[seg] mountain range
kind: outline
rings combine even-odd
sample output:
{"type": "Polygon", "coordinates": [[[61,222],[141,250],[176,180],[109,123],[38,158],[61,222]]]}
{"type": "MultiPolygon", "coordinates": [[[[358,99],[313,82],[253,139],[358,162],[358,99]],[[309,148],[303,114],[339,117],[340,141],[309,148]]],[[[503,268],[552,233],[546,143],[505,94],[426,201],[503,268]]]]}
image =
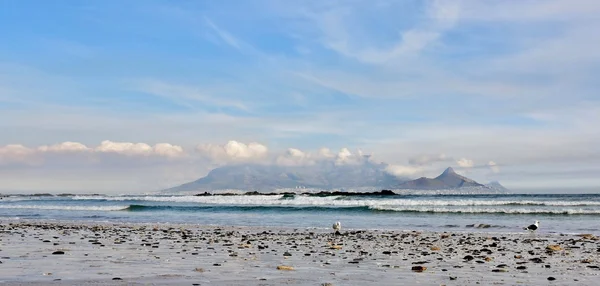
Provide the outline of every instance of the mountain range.
{"type": "Polygon", "coordinates": [[[423,177],[415,179],[399,177],[389,174],[386,170],[387,164],[367,162],[355,165],[337,165],[332,162],[323,162],[310,166],[283,166],[251,164],[223,166],[212,170],[206,176],[194,181],[162,191],[167,193],[230,190],[236,190],[266,192],[279,190],[300,189],[329,190],[385,189],[422,190],[445,190],[480,189],[506,192],[506,189],[496,182],[491,185],[484,185],[456,173],[450,166],[440,175],[434,178],[423,177]]]}

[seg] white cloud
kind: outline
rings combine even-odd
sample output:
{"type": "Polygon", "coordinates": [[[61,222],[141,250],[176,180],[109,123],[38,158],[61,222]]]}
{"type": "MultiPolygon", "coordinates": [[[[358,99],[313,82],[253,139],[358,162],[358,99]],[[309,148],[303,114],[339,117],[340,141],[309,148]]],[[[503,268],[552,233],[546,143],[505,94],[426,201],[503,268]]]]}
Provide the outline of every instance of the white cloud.
{"type": "Polygon", "coordinates": [[[266,158],[268,154],[268,147],[260,143],[252,142],[247,144],[233,140],[223,145],[209,144],[201,144],[196,147],[196,150],[206,157],[210,159],[224,163],[246,161],[257,161],[266,158]]]}
{"type": "Polygon", "coordinates": [[[337,154],[335,154],[329,149],[324,147],[314,152],[303,151],[295,148],[288,148],[285,153],[277,157],[275,161],[276,164],[288,166],[302,166],[313,165],[318,162],[323,162],[325,161],[332,162],[336,165],[353,165],[365,163],[370,159],[371,155],[365,155],[361,149],[357,150],[356,154],[352,153],[348,148],[341,148],[337,154]]]}
{"type": "Polygon", "coordinates": [[[116,154],[128,157],[137,157],[141,156],[145,157],[149,156],[167,158],[176,158],[184,156],[185,152],[181,146],[174,145],[167,143],[162,143],[151,146],[145,143],[116,142],[105,140],[98,146],[94,148],[89,147],[81,143],[68,141],[52,145],[43,145],[35,148],[31,148],[18,144],[13,144],[4,146],[0,146],[0,164],[34,164],[38,165],[49,159],[58,159],[75,158],[77,154],[85,154],[92,155],[97,161],[102,159],[102,154],[116,154]]]}
{"type": "Polygon", "coordinates": [[[487,165],[492,172],[495,173],[499,173],[500,171],[500,170],[496,162],[492,161],[489,161],[487,165]]]}
{"type": "Polygon", "coordinates": [[[16,163],[31,163],[32,156],[35,151],[29,148],[19,144],[10,144],[5,146],[0,146],[0,165],[16,163]]]}
{"type": "Polygon", "coordinates": [[[298,166],[313,165],[315,162],[311,155],[300,150],[295,148],[289,148],[284,154],[277,157],[276,162],[277,165],[288,166],[298,166]]]}
{"type": "Polygon", "coordinates": [[[395,165],[388,165],[385,170],[388,173],[395,176],[404,178],[407,177],[411,177],[423,171],[424,170],[420,167],[409,166],[395,165]]]}
{"type": "Polygon", "coordinates": [[[475,165],[474,164],[473,160],[470,160],[465,158],[461,158],[455,163],[459,164],[457,165],[463,168],[471,168],[475,165]]]}
{"type": "MultiPolygon", "coordinates": [[[[371,19],[360,16],[366,12],[362,7],[350,5],[343,5],[326,9],[325,11],[315,10],[312,15],[312,22],[318,23],[318,30],[322,33],[323,45],[346,57],[353,58],[361,62],[376,64],[387,64],[396,59],[416,56],[429,46],[436,42],[443,32],[453,27],[460,17],[460,6],[458,1],[433,1],[427,2],[422,20],[413,27],[401,31],[397,31],[396,42],[384,46],[376,45],[378,41],[368,36],[359,37],[355,35],[371,35],[366,31],[352,31],[355,29],[359,30],[364,26],[370,26],[364,22],[371,19]]],[[[372,5],[369,9],[376,7],[377,11],[368,11],[379,14],[383,14],[390,9],[384,5],[379,7],[372,5]]],[[[392,7],[391,9],[397,9],[402,11],[402,7],[392,7]]],[[[403,17],[395,15],[397,19],[403,17]]]]}
{"type": "Polygon", "coordinates": [[[81,152],[92,151],[92,149],[83,144],[76,142],[72,142],[68,141],[62,143],[51,145],[50,146],[44,145],[37,148],[37,151],[42,152],[81,152]]]}
{"type": "Polygon", "coordinates": [[[107,140],[101,142],[100,146],[96,147],[95,151],[99,152],[112,153],[116,153],[126,155],[147,155],[152,151],[152,147],[147,144],[143,143],[118,142],[114,142],[107,140]]]}
{"type": "Polygon", "coordinates": [[[97,152],[106,153],[115,153],[128,156],[160,156],[170,158],[178,157],[184,154],[183,148],[180,146],[172,145],[168,143],[161,143],[151,146],[145,143],[117,142],[106,140],[93,150],[97,152]]]}
{"type": "Polygon", "coordinates": [[[158,143],[160,144],[156,144],[153,148],[154,153],[160,156],[171,157],[178,157],[184,155],[184,151],[182,147],[180,146],[174,145],[167,143],[158,143]]]}
{"type": "Polygon", "coordinates": [[[335,157],[335,156],[332,151],[328,148],[322,147],[324,148],[320,148],[318,152],[318,155],[323,158],[331,158],[335,157]]]}
{"type": "Polygon", "coordinates": [[[335,164],[338,165],[352,165],[364,163],[368,158],[362,155],[362,151],[358,150],[357,154],[353,154],[348,148],[342,148],[340,150],[335,158],[335,164]]]}

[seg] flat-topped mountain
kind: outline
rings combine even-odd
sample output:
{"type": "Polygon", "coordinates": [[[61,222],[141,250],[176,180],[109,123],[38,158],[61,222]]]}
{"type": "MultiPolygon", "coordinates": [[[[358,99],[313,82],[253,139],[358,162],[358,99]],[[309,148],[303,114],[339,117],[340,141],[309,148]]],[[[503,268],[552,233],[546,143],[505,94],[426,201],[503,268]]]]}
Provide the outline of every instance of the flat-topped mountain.
{"type": "Polygon", "coordinates": [[[363,164],[353,165],[337,165],[327,162],[323,162],[319,164],[308,166],[281,166],[252,164],[225,166],[214,169],[204,177],[192,182],[167,190],[179,192],[192,191],[231,190],[259,191],[263,192],[281,189],[320,189],[327,190],[331,189],[371,187],[383,189],[392,187],[399,184],[404,180],[387,173],[384,165],[367,162],[363,164]]]}
{"type": "Polygon", "coordinates": [[[224,166],[212,170],[206,176],[199,179],[164,191],[168,193],[179,192],[199,192],[229,190],[268,192],[283,190],[297,189],[301,193],[302,189],[323,190],[366,190],[371,191],[384,189],[399,190],[438,190],[475,189],[501,191],[506,192],[505,187],[493,185],[486,186],[456,173],[450,166],[440,175],[434,178],[427,178],[423,177],[413,180],[392,175],[386,171],[387,164],[380,164],[368,162],[354,165],[339,165],[329,162],[323,162],[319,164],[308,166],[282,166],[251,164],[224,166]]]}

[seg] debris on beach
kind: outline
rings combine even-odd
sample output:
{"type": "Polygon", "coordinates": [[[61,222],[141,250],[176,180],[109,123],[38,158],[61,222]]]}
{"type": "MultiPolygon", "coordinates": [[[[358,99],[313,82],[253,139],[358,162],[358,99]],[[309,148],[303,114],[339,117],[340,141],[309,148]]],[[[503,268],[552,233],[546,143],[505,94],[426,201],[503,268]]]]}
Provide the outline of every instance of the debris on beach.
{"type": "Polygon", "coordinates": [[[548,245],[546,248],[546,250],[551,252],[554,251],[560,251],[564,249],[558,245],[548,245]]]}
{"type": "Polygon", "coordinates": [[[414,272],[424,272],[427,268],[428,267],[422,266],[414,266],[410,269],[414,272]]]}

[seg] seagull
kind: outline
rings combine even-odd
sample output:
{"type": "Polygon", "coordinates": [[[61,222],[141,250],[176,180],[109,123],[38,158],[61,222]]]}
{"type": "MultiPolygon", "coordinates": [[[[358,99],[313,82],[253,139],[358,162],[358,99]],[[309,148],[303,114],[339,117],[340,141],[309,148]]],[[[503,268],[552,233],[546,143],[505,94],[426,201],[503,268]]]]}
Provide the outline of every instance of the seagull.
{"type": "Polygon", "coordinates": [[[528,230],[528,231],[532,232],[536,231],[539,227],[539,221],[536,220],[534,224],[528,226],[523,228],[524,230],[528,230]]]}
{"type": "Polygon", "coordinates": [[[339,235],[340,233],[341,228],[341,224],[338,220],[336,223],[334,223],[332,227],[334,231],[334,235],[335,234],[339,235]]]}

